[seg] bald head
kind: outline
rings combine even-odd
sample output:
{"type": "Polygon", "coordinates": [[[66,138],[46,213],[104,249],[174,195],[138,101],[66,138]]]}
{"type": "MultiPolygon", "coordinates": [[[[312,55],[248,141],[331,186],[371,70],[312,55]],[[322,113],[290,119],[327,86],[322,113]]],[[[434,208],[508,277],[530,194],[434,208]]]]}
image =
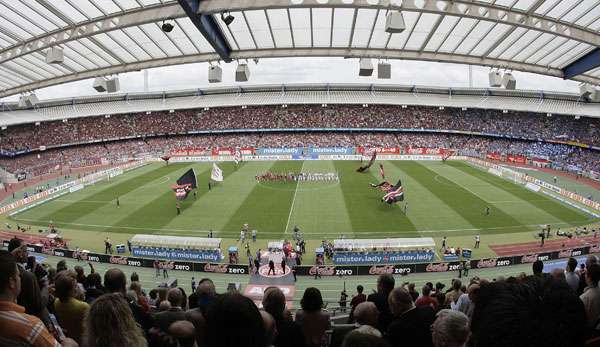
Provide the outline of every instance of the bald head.
{"type": "Polygon", "coordinates": [[[468,317],[462,312],[444,309],[437,313],[437,317],[432,326],[432,339],[434,347],[464,347],[471,334],[468,317]]]}
{"type": "Polygon", "coordinates": [[[401,287],[398,287],[393,289],[390,293],[388,297],[388,302],[390,307],[390,311],[391,311],[393,315],[398,316],[415,306],[410,294],[407,290],[401,287]]]}
{"type": "Polygon", "coordinates": [[[188,321],[183,320],[172,323],[168,328],[168,332],[170,335],[178,340],[178,346],[183,347],[191,347],[195,345],[194,342],[196,342],[196,330],[194,325],[188,321]]]}
{"type": "Polygon", "coordinates": [[[119,269],[114,268],[106,271],[104,278],[104,285],[106,292],[111,293],[119,293],[126,294],[126,277],[124,273],[119,269]]]}
{"type": "Polygon", "coordinates": [[[183,302],[183,295],[180,289],[178,288],[172,288],[168,291],[167,298],[167,299],[171,305],[171,307],[181,307],[183,302]]]}
{"type": "Polygon", "coordinates": [[[159,305],[159,311],[165,311],[170,309],[171,307],[171,305],[169,301],[161,301],[159,305]]]}
{"type": "Polygon", "coordinates": [[[379,312],[376,306],[373,302],[363,302],[356,306],[354,313],[354,317],[357,323],[361,325],[377,326],[379,312]]]}

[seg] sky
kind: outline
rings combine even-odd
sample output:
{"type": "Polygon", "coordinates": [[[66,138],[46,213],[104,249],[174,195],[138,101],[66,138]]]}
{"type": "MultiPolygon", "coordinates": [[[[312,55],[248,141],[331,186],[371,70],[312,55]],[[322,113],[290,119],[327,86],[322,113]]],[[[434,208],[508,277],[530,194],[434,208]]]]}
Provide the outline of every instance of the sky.
{"type": "MultiPolygon", "coordinates": [[[[278,58],[276,59],[263,59],[257,62],[249,61],[250,77],[249,82],[235,82],[234,75],[237,62],[227,64],[221,63],[223,70],[223,83],[208,83],[208,63],[190,64],[149,69],[149,91],[160,91],[190,89],[201,89],[214,87],[271,84],[314,83],[343,83],[390,84],[447,87],[469,87],[468,65],[399,60],[388,61],[392,66],[392,79],[378,80],[376,70],[371,77],[358,77],[359,64],[358,59],[328,58],[278,58]]],[[[578,82],[552,77],[515,71],[513,73],[517,82],[517,89],[556,91],[578,93],[578,82]]],[[[89,79],[36,90],[36,94],[40,100],[74,97],[99,94],[92,88],[93,80],[89,79]]],[[[144,92],[144,75],[141,71],[119,74],[121,93],[144,92]]],[[[489,68],[485,67],[473,66],[473,87],[487,88],[489,86],[488,77],[489,68]]],[[[19,96],[11,96],[1,101],[15,101],[19,96]]]]}

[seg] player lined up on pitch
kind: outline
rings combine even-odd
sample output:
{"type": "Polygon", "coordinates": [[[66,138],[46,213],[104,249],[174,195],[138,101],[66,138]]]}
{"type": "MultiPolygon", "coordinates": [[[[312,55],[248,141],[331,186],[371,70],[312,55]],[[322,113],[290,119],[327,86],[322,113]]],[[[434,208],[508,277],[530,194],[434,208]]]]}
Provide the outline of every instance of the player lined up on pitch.
{"type": "Polygon", "coordinates": [[[306,181],[339,181],[339,176],[337,172],[302,172],[298,173],[294,172],[282,173],[275,173],[268,171],[265,173],[254,177],[259,182],[283,182],[306,181]]]}

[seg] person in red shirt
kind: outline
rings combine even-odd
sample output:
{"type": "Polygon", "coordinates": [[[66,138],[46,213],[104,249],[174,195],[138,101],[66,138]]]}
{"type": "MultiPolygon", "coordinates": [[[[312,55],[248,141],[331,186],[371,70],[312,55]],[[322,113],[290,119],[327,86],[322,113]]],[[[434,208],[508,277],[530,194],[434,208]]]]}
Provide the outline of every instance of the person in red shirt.
{"type": "Polygon", "coordinates": [[[15,303],[21,289],[21,280],[15,259],[13,255],[6,251],[0,249],[0,346],[7,346],[55,347],[75,347],[79,345],[73,340],[68,338],[64,338],[61,344],[50,334],[40,319],[31,315],[25,314],[25,308],[15,303]]]}
{"type": "Polygon", "coordinates": [[[363,294],[364,288],[362,285],[358,285],[356,289],[357,289],[357,294],[353,296],[350,303],[351,309],[349,316],[349,322],[353,324],[354,318],[354,311],[357,305],[367,300],[367,295],[363,294]]]}
{"type": "Polygon", "coordinates": [[[436,299],[430,296],[431,290],[431,289],[428,285],[424,285],[422,289],[422,296],[421,296],[416,300],[415,305],[416,306],[429,306],[435,310],[437,310],[438,303],[436,299]]]}

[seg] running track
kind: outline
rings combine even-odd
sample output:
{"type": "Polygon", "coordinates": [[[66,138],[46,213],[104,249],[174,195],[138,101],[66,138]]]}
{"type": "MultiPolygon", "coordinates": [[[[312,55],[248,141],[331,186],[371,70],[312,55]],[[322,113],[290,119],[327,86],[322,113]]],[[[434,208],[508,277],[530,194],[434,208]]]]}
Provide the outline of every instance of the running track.
{"type": "Polygon", "coordinates": [[[583,247],[592,244],[596,244],[600,243],[600,235],[596,238],[591,236],[580,238],[574,238],[570,239],[561,237],[562,238],[556,239],[546,240],[543,247],[540,246],[541,241],[536,241],[524,243],[507,244],[499,245],[490,245],[489,247],[499,256],[504,256],[519,255],[535,253],[556,251],[569,248],[583,247]]]}

